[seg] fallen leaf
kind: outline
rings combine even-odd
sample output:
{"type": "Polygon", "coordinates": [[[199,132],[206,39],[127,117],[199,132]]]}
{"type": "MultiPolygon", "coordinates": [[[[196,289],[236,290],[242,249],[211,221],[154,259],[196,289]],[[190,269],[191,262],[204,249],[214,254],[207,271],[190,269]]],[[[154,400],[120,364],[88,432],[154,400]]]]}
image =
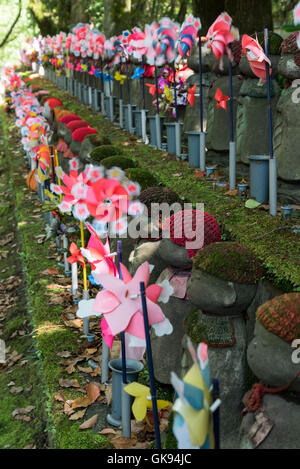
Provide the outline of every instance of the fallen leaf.
{"type": "Polygon", "coordinates": [[[59,381],[59,385],[62,387],[68,388],[71,387],[80,387],[80,386],[77,379],[74,380],[60,379],[59,381]]]}
{"type": "Polygon", "coordinates": [[[41,275],[58,275],[59,273],[59,271],[55,268],[49,268],[47,269],[42,272],[41,271],[41,275]]]}
{"type": "Polygon", "coordinates": [[[87,420],[82,424],[80,425],[79,429],[83,430],[93,428],[96,424],[98,420],[98,413],[91,417],[91,418],[87,420]]]}
{"type": "Polygon", "coordinates": [[[69,374],[71,374],[76,372],[76,369],[73,364],[71,364],[64,370],[69,374]]]}
{"type": "Polygon", "coordinates": [[[72,407],[73,400],[69,400],[67,401],[66,401],[64,405],[64,409],[63,412],[68,416],[69,416],[75,413],[75,412],[72,407]]]}
{"type": "Polygon", "coordinates": [[[64,303],[65,299],[63,296],[55,296],[50,298],[49,302],[54,305],[62,305],[64,303]]]}
{"type": "Polygon", "coordinates": [[[87,396],[83,396],[74,400],[74,402],[72,404],[72,408],[74,409],[80,407],[87,407],[92,403],[89,397],[87,396]]]}
{"type": "Polygon", "coordinates": [[[95,354],[98,350],[97,348],[96,348],[90,348],[86,349],[86,350],[89,355],[91,355],[95,354]]]}
{"type": "Polygon", "coordinates": [[[195,173],[194,173],[196,178],[198,179],[203,178],[205,177],[206,173],[205,171],[195,171],[195,173]]]}
{"type": "Polygon", "coordinates": [[[110,428],[105,428],[98,432],[98,433],[103,435],[114,434],[115,436],[116,432],[114,429],[110,428]]]}
{"type": "Polygon", "coordinates": [[[15,395],[17,394],[21,394],[19,393],[23,392],[23,387],[19,387],[13,386],[10,389],[10,393],[15,395]]]}
{"type": "Polygon", "coordinates": [[[93,377],[100,376],[101,372],[101,368],[100,366],[95,369],[95,370],[91,372],[91,376],[93,377]]]}
{"type": "Polygon", "coordinates": [[[117,437],[110,440],[111,444],[117,449],[129,449],[136,445],[137,441],[137,439],[135,435],[131,435],[133,436],[131,438],[127,438],[120,436],[117,437]]]}
{"type": "Polygon", "coordinates": [[[225,195],[233,196],[237,196],[238,194],[238,190],[234,189],[232,190],[228,190],[230,191],[225,192],[225,195]]]}
{"type": "Polygon", "coordinates": [[[78,371],[80,371],[84,373],[92,373],[93,371],[94,370],[90,367],[84,367],[78,366],[78,371]]]}
{"type": "Polygon", "coordinates": [[[65,400],[62,393],[60,393],[54,396],[54,398],[55,400],[60,402],[64,402],[65,400]]]}
{"type": "Polygon", "coordinates": [[[106,387],[105,391],[105,395],[107,402],[108,407],[111,404],[112,400],[112,385],[110,384],[106,387]]]}
{"type": "Polygon", "coordinates": [[[69,420],[76,420],[74,421],[81,419],[85,414],[87,409],[84,409],[75,413],[70,416],[69,420]]]}
{"type": "Polygon", "coordinates": [[[92,383],[89,383],[86,387],[87,395],[89,399],[91,402],[92,403],[96,401],[100,394],[100,392],[99,388],[96,384],[92,383]]]}
{"type": "Polygon", "coordinates": [[[71,355],[72,354],[68,351],[61,351],[63,352],[58,352],[57,355],[58,356],[62,358],[69,358],[71,355]]]}

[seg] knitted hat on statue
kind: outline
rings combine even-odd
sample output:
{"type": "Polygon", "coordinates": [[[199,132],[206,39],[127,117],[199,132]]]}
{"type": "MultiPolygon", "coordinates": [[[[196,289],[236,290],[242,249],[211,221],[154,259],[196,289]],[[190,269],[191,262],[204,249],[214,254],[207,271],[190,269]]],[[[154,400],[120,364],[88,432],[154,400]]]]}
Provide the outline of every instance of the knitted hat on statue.
{"type": "Polygon", "coordinates": [[[270,332],[287,342],[290,343],[295,339],[300,339],[300,293],[288,293],[277,297],[276,297],[260,306],[257,311],[256,316],[257,320],[270,332]]]}
{"type": "Polygon", "coordinates": [[[164,220],[162,228],[163,232],[169,232],[171,241],[178,245],[187,247],[187,251],[190,258],[194,257],[198,251],[209,244],[221,241],[221,233],[220,228],[215,218],[208,213],[197,210],[183,210],[177,212],[170,217],[164,220]],[[190,249],[188,246],[189,244],[194,244],[190,249]]]}

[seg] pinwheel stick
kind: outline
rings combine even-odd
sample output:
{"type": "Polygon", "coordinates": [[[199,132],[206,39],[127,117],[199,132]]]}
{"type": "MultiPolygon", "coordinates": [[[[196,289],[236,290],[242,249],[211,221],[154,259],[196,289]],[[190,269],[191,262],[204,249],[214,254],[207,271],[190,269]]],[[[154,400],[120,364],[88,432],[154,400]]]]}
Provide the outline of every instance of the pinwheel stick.
{"type": "Polygon", "coordinates": [[[176,77],[175,61],[174,59],[172,66],[173,64],[173,71],[174,89],[174,95],[175,111],[176,117],[175,115],[176,121],[177,123],[178,121],[178,114],[177,97],[176,80],[175,75],[176,77]]]}
{"type": "MultiPolygon", "coordinates": [[[[275,216],[277,215],[277,162],[275,157],[274,159],[273,140],[273,126],[272,119],[271,96],[271,86],[270,67],[268,62],[266,60],[267,91],[268,101],[269,132],[270,149],[269,172],[269,211],[270,215],[275,216]]],[[[268,29],[266,28],[264,32],[265,40],[265,54],[269,59],[268,34],[268,29]]]]}
{"type": "Polygon", "coordinates": [[[52,179],[54,184],[56,184],[55,166],[54,157],[53,146],[49,146],[50,153],[51,157],[52,173],[52,179]]]}
{"type": "MultiPolygon", "coordinates": [[[[229,165],[229,178],[230,190],[235,190],[236,186],[236,144],[234,140],[235,136],[234,135],[234,131],[233,108],[233,83],[232,62],[229,56],[229,80],[230,102],[230,142],[229,165]]],[[[231,43],[228,46],[230,50],[232,45],[231,43]]]]}
{"type": "MultiPolygon", "coordinates": [[[[143,105],[143,109],[145,109],[145,81],[144,72],[142,75],[142,93],[143,105]]],[[[144,64],[145,66],[144,59],[144,55],[142,58],[142,67],[144,70],[144,64]]]]}
{"type": "MultiPolygon", "coordinates": [[[[266,64],[267,86],[267,92],[268,106],[269,128],[270,153],[270,157],[274,159],[273,146],[273,134],[272,119],[271,98],[271,85],[270,70],[270,66],[268,62],[266,60],[266,64]]],[[[268,58],[269,58],[268,35],[268,29],[265,29],[264,33],[265,37],[265,53],[268,58]]]]}
{"type": "MultiPolygon", "coordinates": [[[[58,155],[57,149],[56,148],[54,152],[55,156],[55,164],[57,168],[59,166],[58,155]]],[[[58,177],[58,184],[60,188],[61,185],[61,181],[59,175],[58,177]]],[[[60,194],[60,198],[61,200],[61,196],[60,194]]]]}
{"type": "MultiPolygon", "coordinates": [[[[123,384],[127,384],[126,360],[126,347],[125,336],[125,332],[121,332],[121,337],[122,357],[122,370],[123,384]]],[[[122,269],[121,271],[122,255],[122,241],[118,240],[117,245],[118,265],[119,273],[119,277],[122,281],[123,280],[122,269]]]]}
{"type": "MultiPolygon", "coordinates": [[[[83,264],[83,276],[84,290],[87,291],[87,276],[86,265],[84,261],[83,264]]],[[[81,238],[81,246],[84,250],[85,246],[84,235],[84,231],[83,222],[80,222],[81,238]]]]}
{"type": "Polygon", "coordinates": [[[147,305],[146,300],[145,283],[140,281],[140,288],[142,304],[146,343],[148,364],[149,373],[150,381],[150,386],[152,402],[154,421],[156,441],[156,445],[157,449],[161,449],[161,441],[159,423],[157,403],[155,384],[151,345],[149,329],[149,323],[147,305]]]}
{"type": "Polygon", "coordinates": [[[203,132],[203,88],[202,81],[203,77],[202,68],[202,46],[201,35],[199,38],[199,80],[200,100],[200,131],[203,132]]]}

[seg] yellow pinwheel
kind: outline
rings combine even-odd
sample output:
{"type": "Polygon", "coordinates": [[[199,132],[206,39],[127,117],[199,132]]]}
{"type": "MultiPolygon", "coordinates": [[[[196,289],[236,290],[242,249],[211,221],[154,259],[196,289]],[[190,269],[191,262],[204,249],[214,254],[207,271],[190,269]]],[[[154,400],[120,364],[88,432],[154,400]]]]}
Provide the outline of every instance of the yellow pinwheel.
{"type": "Polygon", "coordinates": [[[114,76],[114,78],[117,82],[118,80],[122,86],[127,78],[126,75],[124,75],[120,74],[117,70],[114,76]]]}
{"type": "Polygon", "coordinates": [[[172,93],[170,89],[166,84],[164,87],[164,92],[168,101],[172,102],[173,101],[173,97],[172,93]]]}
{"type": "MultiPolygon", "coordinates": [[[[144,420],[147,414],[147,409],[152,409],[152,401],[151,397],[150,388],[139,383],[134,382],[127,385],[124,389],[127,393],[135,398],[132,407],[132,411],[136,420],[140,421],[144,420]]],[[[172,404],[168,401],[162,400],[157,400],[157,406],[158,410],[167,408],[172,404]]]]}

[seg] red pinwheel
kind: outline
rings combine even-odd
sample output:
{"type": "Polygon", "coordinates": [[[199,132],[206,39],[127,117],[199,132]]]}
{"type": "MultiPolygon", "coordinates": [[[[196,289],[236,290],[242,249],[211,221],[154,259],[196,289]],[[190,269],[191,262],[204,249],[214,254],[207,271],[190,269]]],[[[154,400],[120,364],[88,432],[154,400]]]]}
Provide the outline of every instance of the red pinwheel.
{"type": "Polygon", "coordinates": [[[217,102],[217,107],[218,109],[222,108],[225,110],[227,110],[227,101],[231,100],[230,99],[227,95],[223,94],[221,90],[218,88],[215,95],[215,98],[217,102]]]}
{"type": "MultiPolygon", "coordinates": [[[[251,68],[254,74],[264,82],[266,82],[267,76],[266,67],[266,63],[271,64],[270,59],[265,55],[264,51],[260,45],[256,36],[256,41],[255,39],[245,34],[242,39],[242,46],[243,50],[247,57],[251,68]]],[[[270,69],[270,76],[272,73],[272,69],[270,69]]]]}
{"type": "Polygon", "coordinates": [[[193,87],[188,89],[188,94],[187,99],[190,105],[193,106],[194,106],[195,98],[196,86],[196,82],[193,87]]]}
{"type": "MultiPolygon", "coordinates": [[[[145,85],[149,87],[149,93],[153,96],[155,96],[156,92],[156,88],[155,84],[148,84],[148,83],[145,85]]],[[[163,92],[162,91],[159,87],[158,90],[159,94],[163,92]]]]}
{"type": "Polygon", "coordinates": [[[80,250],[74,242],[72,242],[69,249],[71,256],[67,258],[68,263],[72,264],[75,263],[80,262],[83,267],[84,263],[84,260],[83,255],[82,255],[80,250]]]}

